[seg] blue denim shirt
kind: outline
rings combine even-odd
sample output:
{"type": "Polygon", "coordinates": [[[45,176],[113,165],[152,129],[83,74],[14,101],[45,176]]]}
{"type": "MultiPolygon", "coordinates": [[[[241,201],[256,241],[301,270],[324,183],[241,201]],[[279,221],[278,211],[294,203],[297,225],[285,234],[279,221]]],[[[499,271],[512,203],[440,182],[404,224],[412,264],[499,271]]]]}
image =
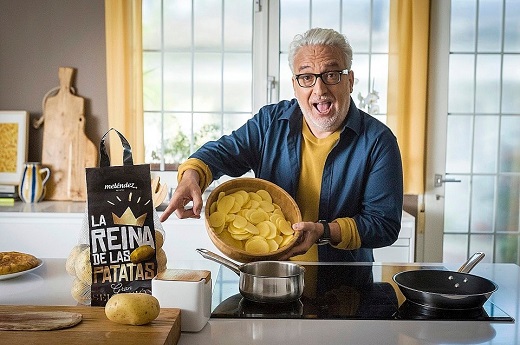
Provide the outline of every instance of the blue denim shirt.
{"type": "MultiPolygon", "coordinates": [[[[319,247],[319,261],[340,261],[369,262],[374,260],[372,248],[388,246],[395,242],[400,231],[403,200],[403,182],[401,157],[396,138],[388,127],[376,119],[357,108],[351,97],[350,107],[338,141],[327,157],[323,173],[319,206],[319,218],[330,222],[337,218],[351,217],[355,220],[361,240],[361,248],[354,250],[341,250],[328,245],[319,247]]],[[[209,167],[215,180],[224,175],[236,177],[252,170],[256,176],[270,181],[280,186],[295,198],[299,183],[306,183],[299,180],[301,159],[302,121],[303,116],[296,99],[262,107],[258,113],[237,130],[215,141],[208,142],[191,156],[205,162],[209,167]]]]}

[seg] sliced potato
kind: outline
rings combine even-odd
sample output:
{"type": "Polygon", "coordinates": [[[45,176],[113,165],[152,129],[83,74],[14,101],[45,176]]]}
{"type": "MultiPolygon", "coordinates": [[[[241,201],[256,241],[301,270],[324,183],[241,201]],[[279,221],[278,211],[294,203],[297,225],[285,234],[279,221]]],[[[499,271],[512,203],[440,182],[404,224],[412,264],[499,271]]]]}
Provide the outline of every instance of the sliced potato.
{"type": "Polygon", "coordinates": [[[225,243],[230,246],[238,249],[243,250],[243,246],[244,246],[242,241],[234,239],[228,231],[223,231],[220,235],[219,233],[219,238],[225,243]]]}
{"type": "Polygon", "coordinates": [[[288,236],[283,236],[283,239],[279,246],[282,247],[284,247],[286,245],[292,240],[293,236],[291,235],[286,235],[288,236]]]}
{"type": "Polygon", "coordinates": [[[226,214],[223,214],[225,213],[219,211],[215,211],[210,215],[209,220],[210,226],[215,228],[220,227],[225,224],[226,218],[226,214]]]}
{"type": "Polygon", "coordinates": [[[235,199],[235,203],[239,205],[237,206],[241,209],[245,202],[246,202],[243,195],[240,193],[237,192],[232,194],[232,195],[235,199]]]}
{"type": "Polygon", "coordinates": [[[265,239],[266,238],[264,238],[260,236],[255,236],[251,238],[245,243],[245,250],[248,252],[255,254],[265,254],[269,253],[269,245],[265,239]]]}
{"type": "Polygon", "coordinates": [[[272,202],[272,197],[266,190],[262,189],[256,192],[247,192],[243,190],[236,191],[228,195],[223,192],[219,192],[218,199],[210,207],[209,225],[223,242],[238,249],[242,249],[255,254],[266,254],[279,249],[288,244],[295,237],[290,222],[286,220],[280,206],[272,202]]]}
{"type": "Polygon", "coordinates": [[[272,252],[278,250],[279,246],[279,244],[273,239],[267,239],[267,242],[269,246],[269,251],[272,252]]]}
{"type": "Polygon", "coordinates": [[[294,234],[294,230],[293,230],[289,221],[284,220],[280,222],[279,229],[282,234],[289,236],[294,234]]]}
{"type": "Polygon", "coordinates": [[[252,237],[254,235],[248,232],[247,232],[244,234],[236,234],[230,233],[231,235],[234,239],[242,241],[242,240],[246,240],[252,237]]]}
{"type": "Polygon", "coordinates": [[[234,197],[229,195],[225,195],[218,201],[217,208],[218,211],[224,214],[227,214],[233,207],[235,203],[235,201],[234,197]]]}
{"type": "Polygon", "coordinates": [[[256,224],[258,224],[263,221],[266,220],[265,213],[257,209],[258,210],[251,210],[253,211],[248,214],[248,219],[251,223],[256,224]]]}
{"type": "Polygon", "coordinates": [[[263,200],[264,201],[259,202],[259,207],[263,210],[268,213],[271,212],[273,212],[275,208],[273,204],[267,201],[263,200]]]}
{"type": "Polygon", "coordinates": [[[256,192],[262,199],[262,200],[266,201],[270,203],[272,203],[272,199],[270,193],[265,190],[261,189],[256,192]]]}
{"type": "Polygon", "coordinates": [[[229,213],[235,214],[241,210],[241,205],[237,202],[235,201],[233,205],[229,211],[229,213]]]}
{"type": "Polygon", "coordinates": [[[214,230],[216,234],[220,234],[224,229],[225,224],[224,224],[219,227],[214,227],[213,230],[214,230]]]}
{"type": "Polygon", "coordinates": [[[278,244],[279,247],[280,245],[281,244],[283,240],[283,236],[279,235],[278,235],[276,236],[275,236],[273,240],[278,244]]]}
{"type": "Polygon", "coordinates": [[[253,200],[259,202],[263,200],[261,196],[254,192],[248,192],[248,194],[251,200],[253,200]]]}
{"type": "Polygon", "coordinates": [[[271,229],[270,231],[270,226],[268,225],[266,221],[264,221],[257,224],[257,228],[259,229],[259,235],[265,238],[268,236],[269,236],[271,229]]]}
{"type": "Polygon", "coordinates": [[[244,228],[246,227],[248,223],[247,219],[240,215],[236,215],[233,221],[233,225],[238,228],[244,228]]]}
{"type": "Polygon", "coordinates": [[[245,230],[250,233],[254,235],[258,235],[259,233],[259,229],[253,224],[249,222],[248,222],[245,227],[245,230]]]}

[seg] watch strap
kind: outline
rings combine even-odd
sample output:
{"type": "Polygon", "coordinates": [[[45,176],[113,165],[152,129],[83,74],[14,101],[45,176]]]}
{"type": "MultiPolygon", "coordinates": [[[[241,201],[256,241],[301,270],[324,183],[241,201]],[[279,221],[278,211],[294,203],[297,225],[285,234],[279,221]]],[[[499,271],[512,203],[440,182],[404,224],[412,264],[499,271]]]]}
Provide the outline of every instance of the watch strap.
{"type": "Polygon", "coordinates": [[[324,228],[324,230],[322,236],[318,239],[316,243],[319,245],[331,244],[331,237],[330,228],[328,222],[325,220],[319,220],[318,223],[322,224],[324,228]]]}

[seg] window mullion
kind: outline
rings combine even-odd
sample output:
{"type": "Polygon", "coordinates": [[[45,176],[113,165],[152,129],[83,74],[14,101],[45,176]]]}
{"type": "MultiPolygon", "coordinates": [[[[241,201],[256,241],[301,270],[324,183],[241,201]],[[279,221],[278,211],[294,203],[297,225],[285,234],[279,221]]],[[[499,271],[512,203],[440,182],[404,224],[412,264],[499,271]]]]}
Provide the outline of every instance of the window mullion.
{"type": "Polygon", "coordinates": [[[195,12],[194,14],[195,9],[194,0],[192,0],[191,3],[191,63],[191,95],[190,106],[191,110],[190,119],[190,152],[194,151],[194,102],[195,86],[194,88],[195,74],[195,67],[194,69],[195,61],[195,37],[194,39],[195,33],[195,12]]]}
{"type": "Polygon", "coordinates": [[[164,57],[165,53],[164,46],[164,1],[161,1],[160,18],[161,41],[160,60],[161,58],[160,64],[162,72],[161,75],[160,99],[161,101],[161,134],[160,132],[161,140],[161,152],[159,166],[160,171],[165,171],[165,152],[166,148],[164,130],[165,132],[165,108],[164,89],[165,85],[164,78],[165,61],[164,57]]]}

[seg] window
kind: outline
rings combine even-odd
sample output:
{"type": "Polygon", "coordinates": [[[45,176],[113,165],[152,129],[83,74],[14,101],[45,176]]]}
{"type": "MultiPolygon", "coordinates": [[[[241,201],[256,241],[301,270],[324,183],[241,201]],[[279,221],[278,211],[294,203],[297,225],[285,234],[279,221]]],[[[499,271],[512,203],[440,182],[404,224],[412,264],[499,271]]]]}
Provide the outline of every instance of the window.
{"type": "Polygon", "coordinates": [[[371,93],[378,98],[371,112],[382,121],[385,121],[387,85],[388,55],[389,0],[270,0],[255,1],[235,0],[143,0],[143,66],[145,125],[145,153],[147,163],[152,163],[153,170],[173,170],[203,143],[229,133],[240,126],[264,104],[292,98],[291,72],[288,67],[287,54],[288,46],[295,34],[301,33],[312,27],[328,27],[347,34],[354,51],[353,68],[357,82],[352,95],[357,104],[371,93]]]}
{"type": "Polygon", "coordinates": [[[235,129],[238,123],[243,123],[252,114],[252,38],[253,34],[252,19],[253,10],[252,2],[243,1],[185,0],[144,0],[143,5],[143,71],[145,123],[145,155],[148,162],[161,170],[173,170],[204,142],[218,137],[235,129]]]}
{"type": "Polygon", "coordinates": [[[476,251],[484,251],[495,262],[519,262],[520,244],[519,210],[520,200],[520,117],[518,111],[520,107],[519,89],[520,39],[518,24],[520,16],[520,3],[513,0],[487,0],[473,1],[451,0],[449,68],[446,174],[461,182],[446,184],[445,189],[444,260],[454,262],[466,257],[476,251]]]}

